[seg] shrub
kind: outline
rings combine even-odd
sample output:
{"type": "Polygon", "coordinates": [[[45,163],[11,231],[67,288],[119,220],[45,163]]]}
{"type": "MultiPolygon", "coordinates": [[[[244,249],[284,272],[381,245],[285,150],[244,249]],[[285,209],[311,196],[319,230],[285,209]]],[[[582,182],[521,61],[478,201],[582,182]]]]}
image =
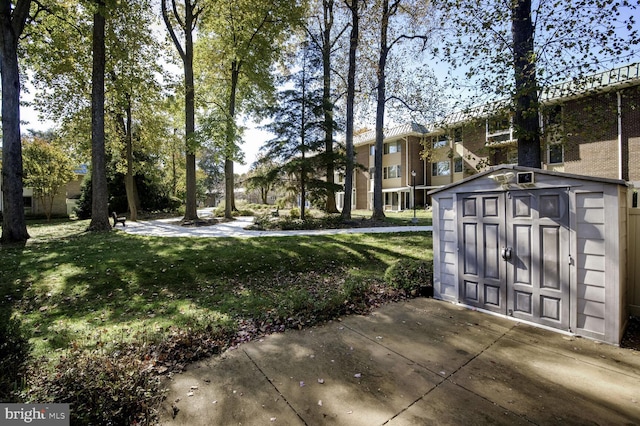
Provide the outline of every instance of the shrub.
{"type": "Polygon", "coordinates": [[[371,284],[360,277],[347,276],[344,283],[343,282],[342,290],[345,300],[353,302],[360,302],[366,299],[367,294],[371,291],[371,284]]]}
{"type": "Polygon", "coordinates": [[[401,289],[408,292],[415,290],[421,287],[432,287],[433,283],[433,260],[400,259],[400,260],[388,267],[385,272],[384,278],[386,283],[394,288],[401,289]]]}
{"type": "Polygon", "coordinates": [[[301,218],[300,217],[300,213],[301,215],[300,209],[296,207],[290,209],[289,216],[293,219],[301,218]]]}
{"type": "Polygon", "coordinates": [[[73,349],[68,356],[61,358],[52,377],[40,377],[37,383],[32,383],[30,399],[41,402],[53,399],[49,402],[69,403],[71,407],[71,424],[111,424],[115,425],[134,424],[151,424],[155,415],[155,407],[160,397],[158,378],[136,356],[115,354],[107,355],[97,351],[88,353],[73,349]]]}
{"type": "Polygon", "coordinates": [[[23,380],[25,371],[31,348],[27,337],[19,321],[13,319],[3,320],[0,323],[0,352],[2,355],[0,358],[0,401],[7,402],[19,402],[18,395],[24,385],[23,380]]]}

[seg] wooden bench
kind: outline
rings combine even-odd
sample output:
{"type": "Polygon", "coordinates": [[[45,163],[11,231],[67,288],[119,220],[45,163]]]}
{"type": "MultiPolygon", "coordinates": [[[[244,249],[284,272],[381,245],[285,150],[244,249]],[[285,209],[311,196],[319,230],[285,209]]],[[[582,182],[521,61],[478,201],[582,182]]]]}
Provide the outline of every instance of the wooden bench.
{"type": "Polygon", "coordinates": [[[126,221],[126,217],[122,216],[123,217],[118,217],[117,213],[113,211],[112,215],[111,215],[114,221],[113,227],[115,228],[118,223],[122,223],[123,227],[127,226],[126,225],[125,223],[126,221]]]}

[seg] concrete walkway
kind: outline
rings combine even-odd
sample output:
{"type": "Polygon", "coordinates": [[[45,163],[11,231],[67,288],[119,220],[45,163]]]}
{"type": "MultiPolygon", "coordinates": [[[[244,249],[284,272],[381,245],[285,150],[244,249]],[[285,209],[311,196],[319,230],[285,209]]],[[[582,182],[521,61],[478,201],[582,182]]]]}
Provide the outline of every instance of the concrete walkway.
{"type": "MultiPolygon", "coordinates": [[[[387,233],[404,232],[431,231],[433,226],[403,226],[364,228],[329,229],[321,230],[277,231],[258,231],[244,229],[253,223],[254,217],[238,217],[235,221],[225,222],[210,226],[192,227],[184,227],[177,224],[179,218],[132,222],[128,221],[126,227],[122,228],[118,225],[117,229],[121,229],[128,233],[139,235],[171,237],[237,237],[242,238],[276,236],[324,235],[356,233],[387,233]]],[[[205,219],[212,216],[208,210],[199,211],[199,217],[205,219]]]]}
{"type": "Polygon", "coordinates": [[[190,365],[185,373],[176,375],[164,385],[170,390],[161,412],[161,425],[360,425],[503,424],[507,425],[598,424],[640,424],[640,352],[564,335],[430,299],[416,299],[408,302],[387,305],[368,316],[353,316],[319,327],[271,335],[261,340],[242,345],[236,350],[190,365]]]}

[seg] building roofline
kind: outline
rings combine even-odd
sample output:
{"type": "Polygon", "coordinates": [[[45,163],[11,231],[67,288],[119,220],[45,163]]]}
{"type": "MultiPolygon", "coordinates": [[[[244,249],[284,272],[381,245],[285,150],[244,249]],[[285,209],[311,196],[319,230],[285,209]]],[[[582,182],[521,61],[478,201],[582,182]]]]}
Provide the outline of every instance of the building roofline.
{"type": "MultiPolygon", "coordinates": [[[[384,130],[384,140],[394,139],[411,136],[423,136],[431,132],[427,127],[415,122],[409,122],[384,130]]],[[[354,146],[357,146],[369,143],[375,141],[375,130],[370,130],[361,134],[354,136],[354,146]]]]}

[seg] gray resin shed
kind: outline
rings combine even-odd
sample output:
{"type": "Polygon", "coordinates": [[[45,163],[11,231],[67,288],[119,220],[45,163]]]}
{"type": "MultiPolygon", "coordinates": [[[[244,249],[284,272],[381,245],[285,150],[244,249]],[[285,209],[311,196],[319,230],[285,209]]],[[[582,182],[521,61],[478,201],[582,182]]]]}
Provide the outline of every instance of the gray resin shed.
{"type": "Polygon", "coordinates": [[[430,192],[433,208],[434,270],[434,297],[501,315],[619,345],[627,319],[626,299],[628,188],[624,181],[581,176],[515,166],[499,166],[490,170],[430,192]]]}

